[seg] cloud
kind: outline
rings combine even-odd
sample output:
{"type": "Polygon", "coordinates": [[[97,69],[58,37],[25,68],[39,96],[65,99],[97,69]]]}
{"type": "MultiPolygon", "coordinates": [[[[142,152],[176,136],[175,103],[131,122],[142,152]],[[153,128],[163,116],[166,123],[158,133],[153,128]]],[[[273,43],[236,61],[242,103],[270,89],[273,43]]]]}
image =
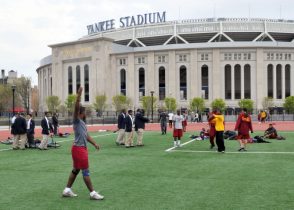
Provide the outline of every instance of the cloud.
{"type": "Polygon", "coordinates": [[[31,76],[35,84],[37,84],[37,75],[35,71],[39,64],[39,60],[52,53],[48,45],[58,43],[76,40],[87,34],[86,25],[105,20],[114,19],[118,20],[121,17],[147,13],[167,11],[167,20],[207,18],[215,16],[218,17],[254,17],[275,18],[294,19],[294,13],[291,11],[294,6],[294,2],[290,0],[285,0],[281,1],[275,0],[241,0],[237,1],[233,0],[208,0],[204,1],[184,0],[173,2],[169,0],[147,0],[143,1],[133,0],[60,0],[28,0],[24,1],[6,0],[1,0],[0,14],[0,54],[1,64],[0,68],[8,70],[13,69],[24,75],[31,76]]]}

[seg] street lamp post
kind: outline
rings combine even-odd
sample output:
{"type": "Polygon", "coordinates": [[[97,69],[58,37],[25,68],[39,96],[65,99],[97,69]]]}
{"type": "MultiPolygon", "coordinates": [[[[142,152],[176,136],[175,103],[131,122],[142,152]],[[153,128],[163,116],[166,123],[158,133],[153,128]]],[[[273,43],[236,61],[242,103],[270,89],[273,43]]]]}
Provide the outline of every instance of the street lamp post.
{"type": "Polygon", "coordinates": [[[153,123],[153,97],[154,91],[149,92],[151,93],[151,119],[153,123]]]}
{"type": "Polygon", "coordinates": [[[15,93],[16,85],[13,85],[11,86],[13,94],[12,100],[13,99],[12,103],[12,107],[13,111],[12,109],[13,115],[14,117],[15,113],[15,93]]]}

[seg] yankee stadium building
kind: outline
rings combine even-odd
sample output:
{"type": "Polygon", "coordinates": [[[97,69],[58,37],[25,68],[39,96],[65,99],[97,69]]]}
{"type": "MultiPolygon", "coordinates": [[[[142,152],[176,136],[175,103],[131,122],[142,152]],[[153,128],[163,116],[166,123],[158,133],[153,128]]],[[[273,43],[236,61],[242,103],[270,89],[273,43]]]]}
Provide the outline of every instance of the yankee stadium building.
{"type": "Polygon", "coordinates": [[[109,103],[110,105],[113,96],[123,94],[131,98],[134,107],[141,107],[140,96],[149,95],[152,90],[160,103],[164,102],[165,97],[175,97],[179,107],[188,107],[191,99],[195,97],[203,97],[207,102],[207,107],[215,98],[224,98],[228,107],[238,107],[239,100],[244,98],[253,100],[257,109],[261,109],[263,97],[272,97],[276,106],[281,106],[285,98],[294,94],[294,21],[290,20],[233,18],[219,18],[171,21],[167,21],[165,12],[123,17],[118,20],[109,20],[92,24],[85,27],[88,34],[76,41],[50,45],[52,49],[52,55],[42,59],[37,71],[38,79],[40,106],[40,111],[45,111],[47,107],[45,102],[47,97],[53,95],[58,96],[63,103],[69,94],[74,94],[80,86],[84,87],[82,102],[86,106],[95,103],[95,96],[105,94],[109,103]]]}

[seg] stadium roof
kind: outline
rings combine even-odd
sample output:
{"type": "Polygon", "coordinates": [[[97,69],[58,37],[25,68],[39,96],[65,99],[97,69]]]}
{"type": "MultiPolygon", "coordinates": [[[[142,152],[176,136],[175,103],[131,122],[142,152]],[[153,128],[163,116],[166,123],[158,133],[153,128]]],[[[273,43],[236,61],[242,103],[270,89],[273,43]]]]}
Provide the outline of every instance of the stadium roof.
{"type": "Polygon", "coordinates": [[[180,44],[205,43],[226,42],[294,42],[294,21],[292,20],[250,18],[252,19],[242,18],[210,18],[206,19],[187,20],[164,22],[166,23],[150,24],[140,26],[116,29],[82,37],[79,41],[101,37],[113,39],[116,44],[132,47],[144,47],[161,45],[180,44]]]}

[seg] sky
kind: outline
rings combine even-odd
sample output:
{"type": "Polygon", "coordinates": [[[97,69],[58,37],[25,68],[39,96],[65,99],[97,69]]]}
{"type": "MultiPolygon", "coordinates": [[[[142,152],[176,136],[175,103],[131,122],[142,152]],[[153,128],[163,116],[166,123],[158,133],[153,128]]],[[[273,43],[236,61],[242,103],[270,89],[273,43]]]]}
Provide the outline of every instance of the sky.
{"type": "Polygon", "coordinates": [[[113,19],[118,23],[120,17],[131,16],[141,14],[166,11],[166,21],[189,19],[209,18],[213,17],[250,18],[294,19],[294,0],[204,0],[181,0],[177,1],[171,0],[147,0],[143,1],[135,0],[31,0],[0,0],[0,69],[4,69],[6,73],[11,70],[17,71],[19,76],[23,75],[27,77],[31,77],[34,85],[37,85],[37,75],[36,70],[39,66],[40,60],[45,57],[51,54],[51,49],[47,45],[77,40],[87,34],[87,25],[102,21],[113,19]]]}

